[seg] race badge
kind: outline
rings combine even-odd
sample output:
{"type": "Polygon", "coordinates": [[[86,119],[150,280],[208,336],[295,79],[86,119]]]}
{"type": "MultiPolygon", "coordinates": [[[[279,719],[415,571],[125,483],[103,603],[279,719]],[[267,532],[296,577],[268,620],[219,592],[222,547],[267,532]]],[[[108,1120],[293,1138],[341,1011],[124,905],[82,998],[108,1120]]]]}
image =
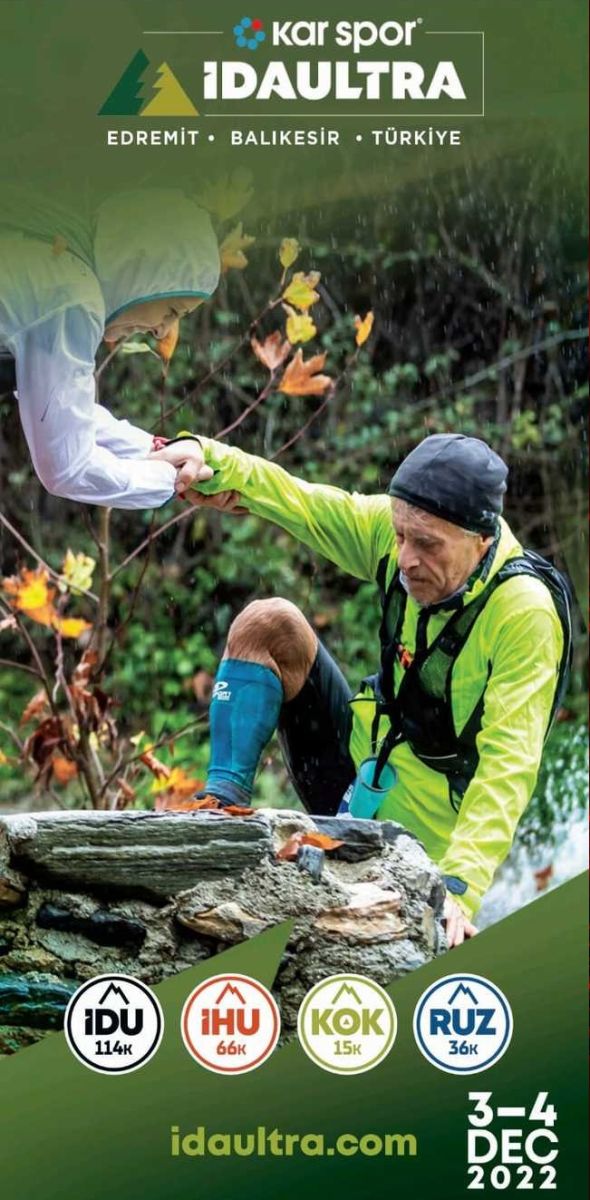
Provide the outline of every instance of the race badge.
{"type": "Polygon", "coordinates": [[[191,1056],[206,1069],[220,1074],[236,1074],[250,1071],[262,1065],[274,1051],[280,1032],[280,1013],[272,994],[257,980],[243,975],[228,974],[214,976],[195,988],[184,1005],[181,1021],[181,1031],[184,1043],[191,1056]]]}
{"type": "Polygon", "coordinates": [[[135,978],[124,975],[110,974],[95,977],[80,987],[71,998],[65,1013],[64,1028],[65,1037],[71,1051],[83,1064],[95,1071],[105,1074],[122,1074],[131,1072],[146,1064],[156,1052],[162,1039],[164,1024],[162,1009],[153,991],[135,978]]]}
{"type": "Polygon", "coordinates": [[[510,1044],[513,1028],[513,1019],[510,1005],[501,990],[487,979],[476,975],[449,975],[432,985],[421,997],[415,1009],[413,1026],[416,1042],[424,1057],[440,1069],[453,1074],[474,1074],[490,1067],[501,1058],[510,1044]]]}
{"type": "Polygon", "coordinates": [[[397,1032],[397,1018],[395,1008],[388,994],[377,984],[365,976],[347,974],[331,976],[313,987],[304,999],[298,1014],[298,1034],[301,1045],[312,1061],[329,1072],[344,1075],[358,1074],[372,1069],[384,1059],[393,1046],[397,1032]]]}

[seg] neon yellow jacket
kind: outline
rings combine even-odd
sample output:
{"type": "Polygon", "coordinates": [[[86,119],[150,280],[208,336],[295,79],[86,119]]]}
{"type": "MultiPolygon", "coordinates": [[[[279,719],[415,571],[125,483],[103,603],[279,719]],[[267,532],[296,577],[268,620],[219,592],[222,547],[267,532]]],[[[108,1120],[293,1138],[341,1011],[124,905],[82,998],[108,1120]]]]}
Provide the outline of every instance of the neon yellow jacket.
{"type": "MultiPolygon", "coordinates": [[[[417,836],[443,873],[467,883],[467,892],[453,898],[473,917],[496,871],[510,849],[517,824],[533,793],[551,709],[563,646],[563,632],[549,592],[538,579],[516,575],[494,591],[478,619],[453,669],[451,702],[456,731],[461,731],[485,689],[485,700],[481,731],[476,740],[480,760],[457,814],[451,806],[446,778],[419,762],[406,742],[395,747],[390,757],[398,780],[379,810],[378,818],[397,820],[417,836]]],[[[374,581],[380,560],[389,553],[388,583],[396,567],[397,553],[389,496],[350,494],[334,487],[301,481],[276,465],[219,442],[202,437],[206,461],[216,472],[214,478],[197,489],[208,494],[234,488],[242,495],[249,512],[272,521],[353,576],[374,581]]],[[[370,729],[375,712],[375,695],[365,692],[354,697],[350,750],[356,766],[371,753],[370,729]]],[[[478,579],[464,598],[464,604],[480,594],[506,560],[522,553],[522,548],[502,519],[500,540],[486,581],[478,579]]],[[[419,606],[408,596],[402,636],[403,646],[414,653],[419,606]]],[[[449,612],[433,613],[428,621],[427,640],[429,645],[449,619],[449,612]]],[[[397,662],[394,669],[394,691],[400,686],[403,669],[397,662]]],[[[390,722],[382,717],[378,737],[384,737],[390,722]]],[[[375,629],[376,667],[380,653],[375,629]]]]}

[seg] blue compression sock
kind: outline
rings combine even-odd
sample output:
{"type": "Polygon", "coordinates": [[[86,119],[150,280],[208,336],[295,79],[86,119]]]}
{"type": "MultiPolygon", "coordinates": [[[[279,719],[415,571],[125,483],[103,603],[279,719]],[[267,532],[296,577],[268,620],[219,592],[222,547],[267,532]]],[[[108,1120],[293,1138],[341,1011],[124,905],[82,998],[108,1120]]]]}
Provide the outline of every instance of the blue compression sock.
{"type": "Polygon", "coordinates": [[[276,728],[283,699],[283,689],[280,680],[269,668],[254,662],[229,658],[221,662],[217,672],[210,709],[211,753],[206,790],[222,800],[240,804],[248,803],[252,794],[255,774],[261,754],[276,728]]]}

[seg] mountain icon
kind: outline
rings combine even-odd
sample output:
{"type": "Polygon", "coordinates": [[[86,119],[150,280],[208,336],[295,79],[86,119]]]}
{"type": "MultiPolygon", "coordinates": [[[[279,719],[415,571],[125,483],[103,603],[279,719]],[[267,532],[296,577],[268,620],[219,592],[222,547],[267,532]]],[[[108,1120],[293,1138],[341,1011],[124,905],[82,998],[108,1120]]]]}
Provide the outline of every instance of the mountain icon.
{"type": "Polygon", "coordinates": [[[215,1003],[219,1005],[228,992],[232,996],[236,997],[239,1003],[245,1006],[246,1001],[240,992],[239,989],[230,983],[227,983],[220,994],[215,1003]]]}
{"type": "Polygon", "coordinates": [[[129,1001],[125,994],[118,985],[111,983],[103,995],[99,998],[98,1004],[101,1005],[105,1003],[110,994],[119,996],[122,1001],[125,1005],[129,1005],[129,1001]]]}
{"type": "Polygon", "coordinates": [[[475,1006],[478,1002],[470,988],[461,983],[455,990],[453,994],[448,1001],[449,1006],[459,997],[463,995],[470,1000],[475,1006]]]}
{"type": "Polygon", "coordinates": [[[342,984],[332,1001],[333,1006],[337,1004],[343,996],[352,998],[360,1008],[362,1005],[362,1001],[358,994],[354,989],[354,988],[347,984],[342,984]]]}

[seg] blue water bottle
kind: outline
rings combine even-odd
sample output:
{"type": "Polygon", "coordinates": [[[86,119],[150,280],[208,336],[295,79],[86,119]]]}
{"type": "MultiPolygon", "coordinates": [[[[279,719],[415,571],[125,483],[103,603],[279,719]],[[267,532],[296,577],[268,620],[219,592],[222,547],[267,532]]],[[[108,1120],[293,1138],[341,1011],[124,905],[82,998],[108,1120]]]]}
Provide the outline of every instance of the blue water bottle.
{"type": "Polygon", "coordinates": [[[371,757],[361,761],[356,778],[343,799],[337,814],[342,815],[347,814],[355,818],[370,819],[374,817],[388,793],[395,785],[397,777],[394,769],[388,762],[384,763],[378,772],[378,757],[371,757]]]}

